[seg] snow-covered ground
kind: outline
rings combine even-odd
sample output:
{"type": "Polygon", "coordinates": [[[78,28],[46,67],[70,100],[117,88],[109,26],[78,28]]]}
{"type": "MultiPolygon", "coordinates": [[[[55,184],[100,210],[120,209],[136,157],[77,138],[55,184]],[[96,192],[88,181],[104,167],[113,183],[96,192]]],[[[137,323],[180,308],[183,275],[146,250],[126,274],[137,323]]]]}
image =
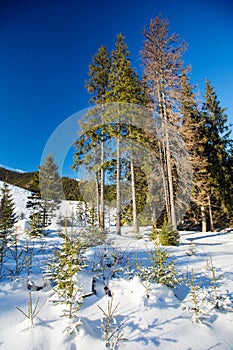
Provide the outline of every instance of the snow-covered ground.
{"type": "MultiPolygon", "coordinates": [[[[180,286],[173,289],[160,284],[143,284],[136,272],[136,265],[145,266],[150,264],[148,250],[153,249],[148,237],[150,232],[150,227],[141,228],[140,238],[133,235],[130,227],[124,227],[121,236],[116,236],[113,226],[107,236],[108,243],[86,249],[85,254],[85,262],[87,266],[78,275],[78,282],[82,289],[83,295],[91,292],[92,280],[93,276],[97,276],[96,293],[83,299],[83,303],[78,313],[81,325],[78,334],[70,335],[66,330],[68,320],[61,317],[62,306],[53,303],[54,292],[50,283],[44,279],[43,267],[46,263],[48,253],[62,241],[61,237],[56,233],[57,226],[50,225],[47,236],[43,240],[33,239],[33,269],[30,273],[29,280],[37,286],[44,288],[38,291],[32,291],[32,300],[34,307],[39,297],[39,307],[46,300],[37,317],[32,328],[29,321],[16,307],[27,313],[29,291],[27,270],[23,271],[19,276],[5,275],[0,282],[0,348],[4,350],[64,350],[87,350],[91,349],[100,350],[106,348],[101,324],[103,320],[103,312],[107,310],[112,300],[113,308],[117,306],[116,313],[115,326],[121,325],[120,330],[125,341],[120,342],[118,348],[128,350],[158,349],[165,350],[208,350],[212,349],[227,350],[233,349],[233,230],[227,230],[220,232],[180,232],[181,242],[178,247],[168,247],[167,250],[173,255],[181,276],[180,286]],[[195,283],[201,286],[196,292],[198,305],[202,322],[198,323],[193,323],[193,307],[191,291],[187,283],[187,275],[191,279],[192,268],[195,276],[195,283]],[[218,301],[219,309],[210,301],[214,298],[213,281],[210,271],[207,267],[210,263],[211,256],[215,269],[218,301]],[[107,263],[107,259],[114,261],[116,255],[120,264],[119,273],[111,274],[112,265],[107,263]],[[103,281],[101,277],[101,268],[109,279],[108,286],[112,296],[105,295],[103,281]]],[[[22,210],[23,201],[19,193],[12,187],[19,211],[22,210]]],[[[22,245],[27,239],[27,235],[21,230],[20,238],[22,245]]]]}

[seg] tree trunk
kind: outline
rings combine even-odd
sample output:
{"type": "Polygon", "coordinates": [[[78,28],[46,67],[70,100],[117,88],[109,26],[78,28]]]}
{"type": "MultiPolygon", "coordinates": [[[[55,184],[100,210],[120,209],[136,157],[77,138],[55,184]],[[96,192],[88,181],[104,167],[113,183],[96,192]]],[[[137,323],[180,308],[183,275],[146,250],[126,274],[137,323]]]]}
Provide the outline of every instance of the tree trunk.
{"type": "Polygon", "coordinates": [[[171,222],[173,229],[173,230],[177,230],[177,226],[175,210],[174,190],[173,183],[172,170],[171,159],[170,144],[167,127],[168,119],[167,114],[166,101],[163,93],[163,104],[164,112],[165,130],[166,150],[166,162],[167,168],[168,184],[169,190],[170,210],[170,214],[171,222]]]}
{"type": "Polygon", "coordinates": [[[168,132],[167,128],[168,118],[166,104],[166,98],[164,94],[164,87],[161,83],[157,78],[158,89],[157,96],[158,96],[160,115],[162,120],[162,124],[163,130],[165,134],[165,140],[163,140],[163,148],[164,154],[165,168],[167,175],[167,179],[165,174],[163,179],[164,187],[166,204],[167,214],[171,221],[172,226],[173,230],[177,230],[176,216],[175,211],[174,192],[173,185],[172,172],[171,159],[170,146],[168,132]]]}
{"type": "Polygon", "coordinates": [[[43,210],[43,214],[42,223],[44,229],[47,225],[47,212],[45,208],[45,204],[43,210]]]}
{"type": "Polygon", "coordinates": [[[103,229],[105,228],[105,221],[104,196],[105,175],[105,174],[103,166],[105,160],[104,143],[104,136],[102,132],[101,139],[101,172],[100,170],[101,175],[101,179],[100,194],[100,228],[103,229]]]}
{"type": "Polygon", "coordinates": [[[212,231],[214,231],[213,219],[212,210],[211,199],[209,194],[208,196],[208,206],[209,210],[210,226],[210,231],[214,232],[212,231]]]}
{"type": "Polygon", "coordinates": [[[156,205],[154,199],[152,199],[152,224],[154,229],[156,229],[157,225],[157,221],[156,210],[156,205]]]}
{"type": "Polygon", "coordinates": [[[131,180],[132,194],[132,198],[133,216],[133,229],[135,233],[138,233],[139,229],[138,227],[137,212],[136,195],[135,177],[134,168],[134,163],[132,155],[131,156],[130,164],[131,172],[131,180]]]}
{"type": "Polygon", "coordinates": [[[170,209],[169,201],[168,188],[167,179],[165,173],[166,175],[166,168],[165,166],[163,157],[161,148],[161,144],[159,142],[159,148],[160,160],[162,176],[163,183],[163,187],[165,199],[166,209],[167,215],[169,215],[170,209]]]}
{"type": "Polygon", "coordinates": [[[201,214],[202,228],[202,232],[207,232],[207,221],[206,217],[205,208],[202,204],[201,207],[201,214]]]}
{"type": "Polygon", "coordinates": [[[173,229],[173,230],[177,230],[176,216],[175,211],[174,193],[173,184],[172,174],[171,161],[170,148],[168,136],[166,131],[166,152],[167,160],[166,158],[167,163],[168,177],[169,193],[170,203],[170,210],[171,222],[173,229]]]}
{"type": "Polygon", "coordinates": [[[97,217],[98,227],[100,227],[100,210],[99,201],[100,203],[99,196],[99,175],[97,171],[96,173],[96,179],[95,177],[96,185],[96,209],[97,217]]]}
{"type": "Polygon", "coordinates": [[[116,226],[116,233],[119,235],[121,235],[121,199],[120,182],[120,177],[121,167],[120,163],[121,159],[120,144],[120,140],[118,137],[116,141],[117,143],[117,162],[116,185],[116,226]]]}

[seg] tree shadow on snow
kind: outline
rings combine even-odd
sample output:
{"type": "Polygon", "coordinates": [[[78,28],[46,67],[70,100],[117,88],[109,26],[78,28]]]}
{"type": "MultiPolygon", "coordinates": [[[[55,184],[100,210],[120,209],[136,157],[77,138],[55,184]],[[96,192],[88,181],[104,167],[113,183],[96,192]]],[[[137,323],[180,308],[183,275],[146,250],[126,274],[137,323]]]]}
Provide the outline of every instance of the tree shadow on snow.
{"type": "Polygon", "coordinates": [[[146,326],[148,327],[142,326],[140,326],[140,324],[133,321],[127,322],[126,325],[130,330],[129,333],[132,334],[129,340],[133,342],[140,342],[145,345],[152,343],[156,346],[160,346],[162,342],[169,342],[176,343],[179,341],[176,339],[172,339],[174,338],[169,337],[169,332],[163,332],[164,328],[165,325],[169,323],[175,323],[176,325],[180,324],[182,318],[183,319],[187,319],[188,317],[181,316],[177,316],[165,321],[159,322],[159,319],[157,318],[151,323],[146,326]],[[154,330],[160,331],[161,333],[156,336],[154,334],[154,330]],[[136,332],[135,336],[133,333],[136,332]],[[165,337],[165,335],[168,335],[168,336],[165,337]]]}

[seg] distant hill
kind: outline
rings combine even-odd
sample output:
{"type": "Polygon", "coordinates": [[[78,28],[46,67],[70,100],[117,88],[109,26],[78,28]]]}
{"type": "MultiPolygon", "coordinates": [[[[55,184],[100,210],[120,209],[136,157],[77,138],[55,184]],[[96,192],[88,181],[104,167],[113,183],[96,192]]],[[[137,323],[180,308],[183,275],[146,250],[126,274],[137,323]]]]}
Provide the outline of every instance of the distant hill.
{"type": "Polygon", "coordinates": [[[12,170],[7,169],[2,167],[0,167],[0,180],[19,187],[32,191],[38,191],[38,187],[37,189],[33,184],[35,176],[38,176],[38,172],[20,172],[12,170]]]}
{"type": "MultiPolygon", "coordinates": [[[[3,181],[30,191],[37,192],[39,191],[38,185],[35,184],[35,178],[38,177],[38,172],[19,172],[14,170],[10,170],[3,167],[0,167],[0,181],[3,181]]],[[[67,177],[62,177],[63,188],[66,200],[81,200],[82,198],[79,188],[79,184],[75,179],[71,179],[67,177]]]]}

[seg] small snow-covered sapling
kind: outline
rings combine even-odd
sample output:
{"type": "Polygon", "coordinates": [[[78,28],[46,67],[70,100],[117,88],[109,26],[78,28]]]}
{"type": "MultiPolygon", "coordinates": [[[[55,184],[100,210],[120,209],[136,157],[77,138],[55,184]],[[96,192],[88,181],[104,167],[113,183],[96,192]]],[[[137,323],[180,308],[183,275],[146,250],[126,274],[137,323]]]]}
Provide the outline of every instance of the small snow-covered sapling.
{"type": "Polygon", "coordinates": [[[211,276],[212,278],[211,283],[212,281],[212,286],[214,294],[214,296],[216,303],[216,308],[218,308],[218,304],[219,298],[217,287],[218,287],[218,278],[216,276],[215,268],[213,264],[213,260],[211,256],[208,262],[208,259],[207,262],[207,268],[209,268],[211,272],[211,276]]]}
{"type": "Polygon", "coordinates": [[[189,248],[186,252],[186,253],[188,256],[192,256],[196,254],[197,250],[196,245],[192,240],[189,245],[189,248]]]}
{"type": "Polygon", "coordinates": [[[16,309],[20,311],[25,317],[29,319],[31,327],[33,328],[34,326],[34,321],[45,304],[47,300],[45,300],[39,307],[39,303],[40,299],[38,296],[36,303],[35,302],[35,306],[33,306],[32,299],[32,294],[30,291],[28,294],[28,311],[27,313],[23,311],[23,310],[16,306],[16,309]]]}
{"type": "Polygon", "coordinates": [[[78,331],[79,323],[78,312],[82,304],[82,299],[81,288],[78,284],[77,275],[80,270],[84,267],[82,252],[83,252],[81,244],[77,238],[64,234],[63,236],[64,240],[60,249],[54,250],[54,254],[51,259],[48,266],[47,276],[53,281],[55,294],[54,297],[58,299],[51,300],[55,303],[63,305],[64,309],[62,315],[70,320],[71,326],[66,329],[72,333],[78,331]]]}
{"type": "Polygon", "coordinates": [[[97,305],[98,307],[101,311],[104,317],[103,316],[101,327],[104,334],[105,340],[105,347],[114,350],[120,342],[128,340],[124,336],[123,332],[123,328],[126,322],[126,320],[120,323],[117,323],[116,318],[120,316],[116,315],[116,313],[119,306],[119,304],[113,306],[113,296],[114,298],[113,294],[109,300],[108,298],[108,302],[107,311],[106,311],[99,305],[97,305]]]}
{"type": "Polygon", "coordinates": [[[192,317],[192,322],[195,323],[202,323],[203,317],[203,311],[200,304],[201,304],[201,301],[199,297],[198,292],[200,290],[200,286],[199,285],[195,283],[194,271],[192,268],[191,281],[188,277],[188,283],[190,288],[190,292],[192,303],[192,307],[189,307],[188,309],[192,317]]]}
{"type": "Polygon", "coordinates": [[[149,257],[151,264],[151,266],[144,268],[139,269],[139,273],[142,280],[147,280],[153,283],[157,283],[166,285],[169,287],[174,288],[179,282],[179,273],[176,266],[174,259],[171,255],[161,244],[160,237],[157,231],[151,237],[153,244],[153,249],[149,253],[149,257]]]}

